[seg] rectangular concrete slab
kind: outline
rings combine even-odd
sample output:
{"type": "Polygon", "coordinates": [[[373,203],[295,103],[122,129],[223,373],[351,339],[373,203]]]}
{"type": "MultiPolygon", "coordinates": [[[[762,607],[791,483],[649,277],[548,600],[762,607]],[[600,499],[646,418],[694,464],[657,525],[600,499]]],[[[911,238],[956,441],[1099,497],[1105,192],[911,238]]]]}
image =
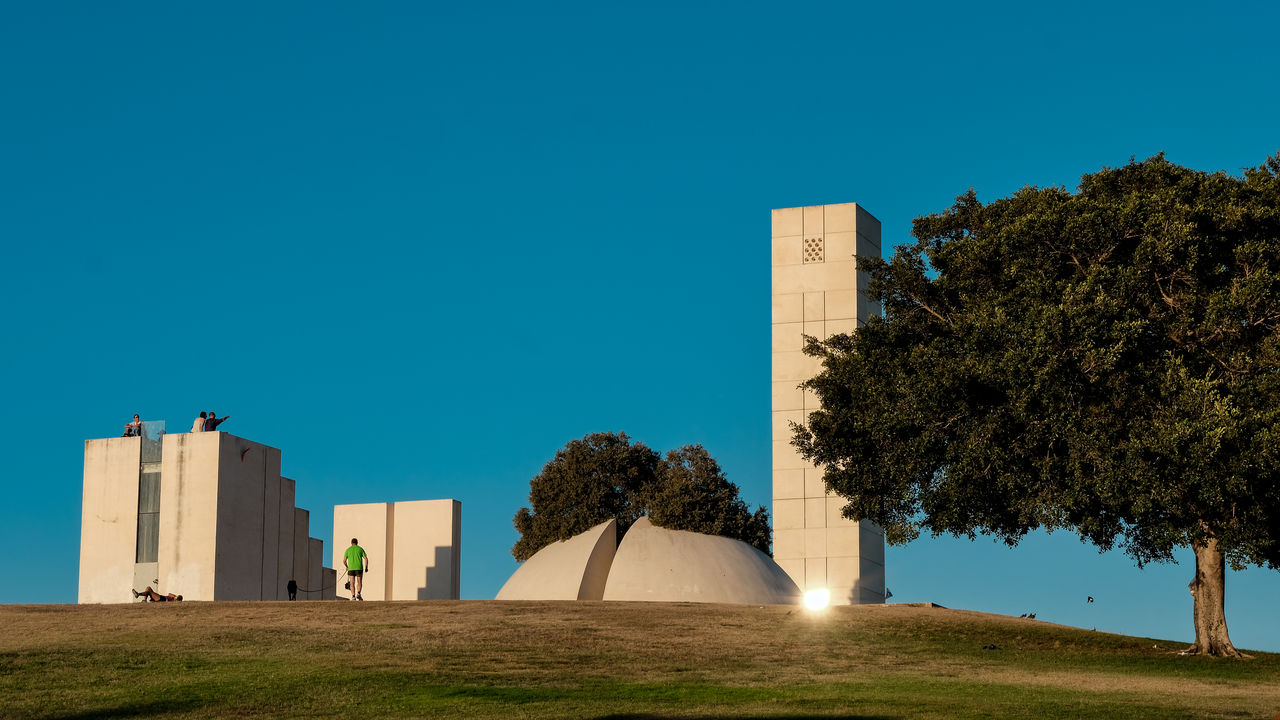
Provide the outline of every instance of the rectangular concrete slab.
{"type": "MultiPolygon", "coordinates": [[[[371,570],[364,577],[362,596],[367,600],[385,600],[390,598],[391,580],[388,570],[395,563],[390,551],[393,546],[390,541],[394,523],[391,503],[365,503],[359,504],[336,505],[334,509],[334,538],[332,552],[334,568],[341,577],[345,569],[345,552],[351,545],[351,539],[356,538],[366,553],[371,570]]],[[[340,597],[344,596],[344,592],[339,592],[340,597]]]]}
{"type": "Polygon", "coordinates": [[[260,582],[262,600],[277,600],[285,588],[278,584],[280,553],[279,543],[280,503],[280,450],[266,447],[266,462],[263,473],[263,501],[261,513],[263,518],[262,550],[262,571],[260,582]]]}
{"type": "Polygon", "coordinates": [[[461,503],[455,500],[402,501],[393,503],[393,566],[388,569],[392,584],[390,600],[458,599],[460,594],[460,541],[461,503]]]}
{"type": "Polygon", "coordinates": [[[279,518],[278,522],[276,600],[288,600],[287,583],[294,578],[293,567],[293,548],[296,482],[283,476],[279,480],[279,518]]]}
{"type": "Polygon", "coordinates": [[[166,591],[184,595],[187,599],[208,601],[216,599],[216,548],[218,517],[218,474],[220,433],[178,433],[166,435],[163,444],[158,562],[161,588],[166,591]]]}
{"type": "Polygon", "coordinates": [[[324,543],[321,539],[313,538],[308,538],[308,588],[323,594],[324,582],[324,568],[323,564],[324,552],[324,543]]]}
{"type": "Polygon", "coordinates": [[[267,446],[216,431],[201,433],[202,438],[212,437],[218,439],[218,488],[216,501],[217,517],[215,564],[219,569],[215,584],[215,600],[260,600],[263,596],[262,580],[264,573],[264,540],[267,530],[263,511],[266,495],[267,446]]]}
{"type": "MultiPolygon", "coordinates": [[[[309,577],[309,511],[301,508],[294,508],[293,537],[293,565],[292,578],[296,580],[301,587],[310,588],[306,583],[309,577]]],[[[313,595],[306,599],[316,599],[313,595]]]]}
{"type": "Polygon", "coordinates": [[[133,588],[136,551],[141,437],[90,439],[85,441],[78,596],[79,603],[119,603],[133,600],[129,589],[133,588]]]}

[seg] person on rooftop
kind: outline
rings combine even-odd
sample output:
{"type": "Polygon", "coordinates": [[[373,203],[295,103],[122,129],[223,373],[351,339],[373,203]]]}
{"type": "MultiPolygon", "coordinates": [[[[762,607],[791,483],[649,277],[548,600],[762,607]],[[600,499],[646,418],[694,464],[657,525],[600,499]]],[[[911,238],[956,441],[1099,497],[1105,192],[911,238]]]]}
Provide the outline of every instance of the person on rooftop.
{"type": "Polygon", "coordinates": [[[219,425],[229,419],[229,415],[222,418],[217,418],[215,411],[209,411],[203,430],[207,432],[216,430],[219,425]]]}
{"type": "Polygon", "coordinates": [[[132,421],[126,424],[123,437],[132,437],[141,435],[142,427],[143,424],[140,418],[139,414],[135,413],[132,421]]]}
{"type": "Polygon", "coordinates": [[[194,433],[199,432],[203,432],[207,420],[205,412],[201,412],[198,417],[194,420],[190,432],[194,433]]]}

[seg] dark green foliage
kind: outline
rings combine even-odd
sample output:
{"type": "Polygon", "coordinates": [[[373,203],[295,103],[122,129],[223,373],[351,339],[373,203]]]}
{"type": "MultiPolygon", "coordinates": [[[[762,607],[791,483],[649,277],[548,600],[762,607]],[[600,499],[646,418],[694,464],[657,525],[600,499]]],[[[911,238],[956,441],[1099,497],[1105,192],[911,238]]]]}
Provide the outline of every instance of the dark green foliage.
{"type": "Polygon", "coordinates": [[[1168,560],[1176,546],[1218,548],[1236,568],[1248,563],[1276,567],[1280,554],[1280,337],[1280,161],[1280,154],[1240,177],[1194,171],[1157,157],[1085,176],[1078,191],[1029,188],[984,205],[971,190],[946,212],[916,219],[913,245],[901,247],[890,261],[859,259],[885,312],[850,335],[808,345],[807,352],[824,358],[824,371],[808,383],[823,405],[795,435],[801,453],[824,468],[827,485],[848,499],[845,516],[877,521],[893,544],[908,541],[921,533],[994,534],[1012,545],[1034,528],[1071,528],[1104,550],[1118,544],[1139,563],[1168,560]]]}
{"type": "Polygon", "coordinates": [[[768,554],[771,540],[767,511],[761,506],[753,515],[739,498],[739,489],[725,478],[718,464],[699,444],[670,451],[665,459],[642,443],[633,441],[624,433],[596,433],[567,443],[530,483],[530,508],[520,508],[513,521],[521,537],[512,548],[513,557],[523,562],[549,543],[565,540],[611,518],[617,521],[619,539],[642,515],[650,515],[655,526],[720,535],[741,539],[768,554]]]}
{"type": "Polygon", "coordinates": [[[701,445],[690,445],[668,452],[660,469],[658,484],[645,494],[650,520],[660,527],[724,536],[742,540],[765,553],[770,553],[771,533],[766,509],[762,506],[753,514],[739,497],[739,488],[726,479],[718,464],[701,445]]]}
{"type": "Polygon", "coordinates": [[[567,443],[530,483],[530,508],[520,508],[514,519],[515,528],[522,536],[512,548],[512,555],[519,561],[526,560],[547,544],[572,537],[612,518],[617,520],[619,538],[644,512],[643,504],[637,501],[643,490],[656,484],[660,455],[640,442],[633,443],[625,433],[595,433],[567,443]]]}

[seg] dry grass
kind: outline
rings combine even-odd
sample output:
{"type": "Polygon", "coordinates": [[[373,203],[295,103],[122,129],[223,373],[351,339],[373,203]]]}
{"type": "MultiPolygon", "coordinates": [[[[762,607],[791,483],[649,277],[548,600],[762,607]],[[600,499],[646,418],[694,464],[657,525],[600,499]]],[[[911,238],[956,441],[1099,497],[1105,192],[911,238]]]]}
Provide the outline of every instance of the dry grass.
{"type": "Polygon", "coordinates": [[[116,606],[0,606],[5,632],[0,641],[0,717],[108,718],[113,717],[333,716],[616,717],[1271,717],[1280,710],[1280,656],[1261,653],[1250,662],[1178,657],[1175,645],[980,613],[904,606],[854,606],[814,614],[796,608],[681,604],[456,602],[386,603],[195,603],[116,606]]]}

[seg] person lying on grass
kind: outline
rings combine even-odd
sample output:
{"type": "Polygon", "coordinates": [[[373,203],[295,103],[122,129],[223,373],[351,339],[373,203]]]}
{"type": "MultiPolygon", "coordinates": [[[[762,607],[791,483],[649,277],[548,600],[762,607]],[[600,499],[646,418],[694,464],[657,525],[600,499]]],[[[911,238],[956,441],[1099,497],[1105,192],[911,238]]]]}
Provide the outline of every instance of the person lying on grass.
{"type": "Polygon", "coordinates": [[[166,595],[162,595],[155,591],[149,586],[144,591],[140,592],[133,590],[132,591],[135,598],[143,597],[147,598],[147,601],[154,602],[183,601],[182,595],[176,595],[172,593],[166,595]]]}

